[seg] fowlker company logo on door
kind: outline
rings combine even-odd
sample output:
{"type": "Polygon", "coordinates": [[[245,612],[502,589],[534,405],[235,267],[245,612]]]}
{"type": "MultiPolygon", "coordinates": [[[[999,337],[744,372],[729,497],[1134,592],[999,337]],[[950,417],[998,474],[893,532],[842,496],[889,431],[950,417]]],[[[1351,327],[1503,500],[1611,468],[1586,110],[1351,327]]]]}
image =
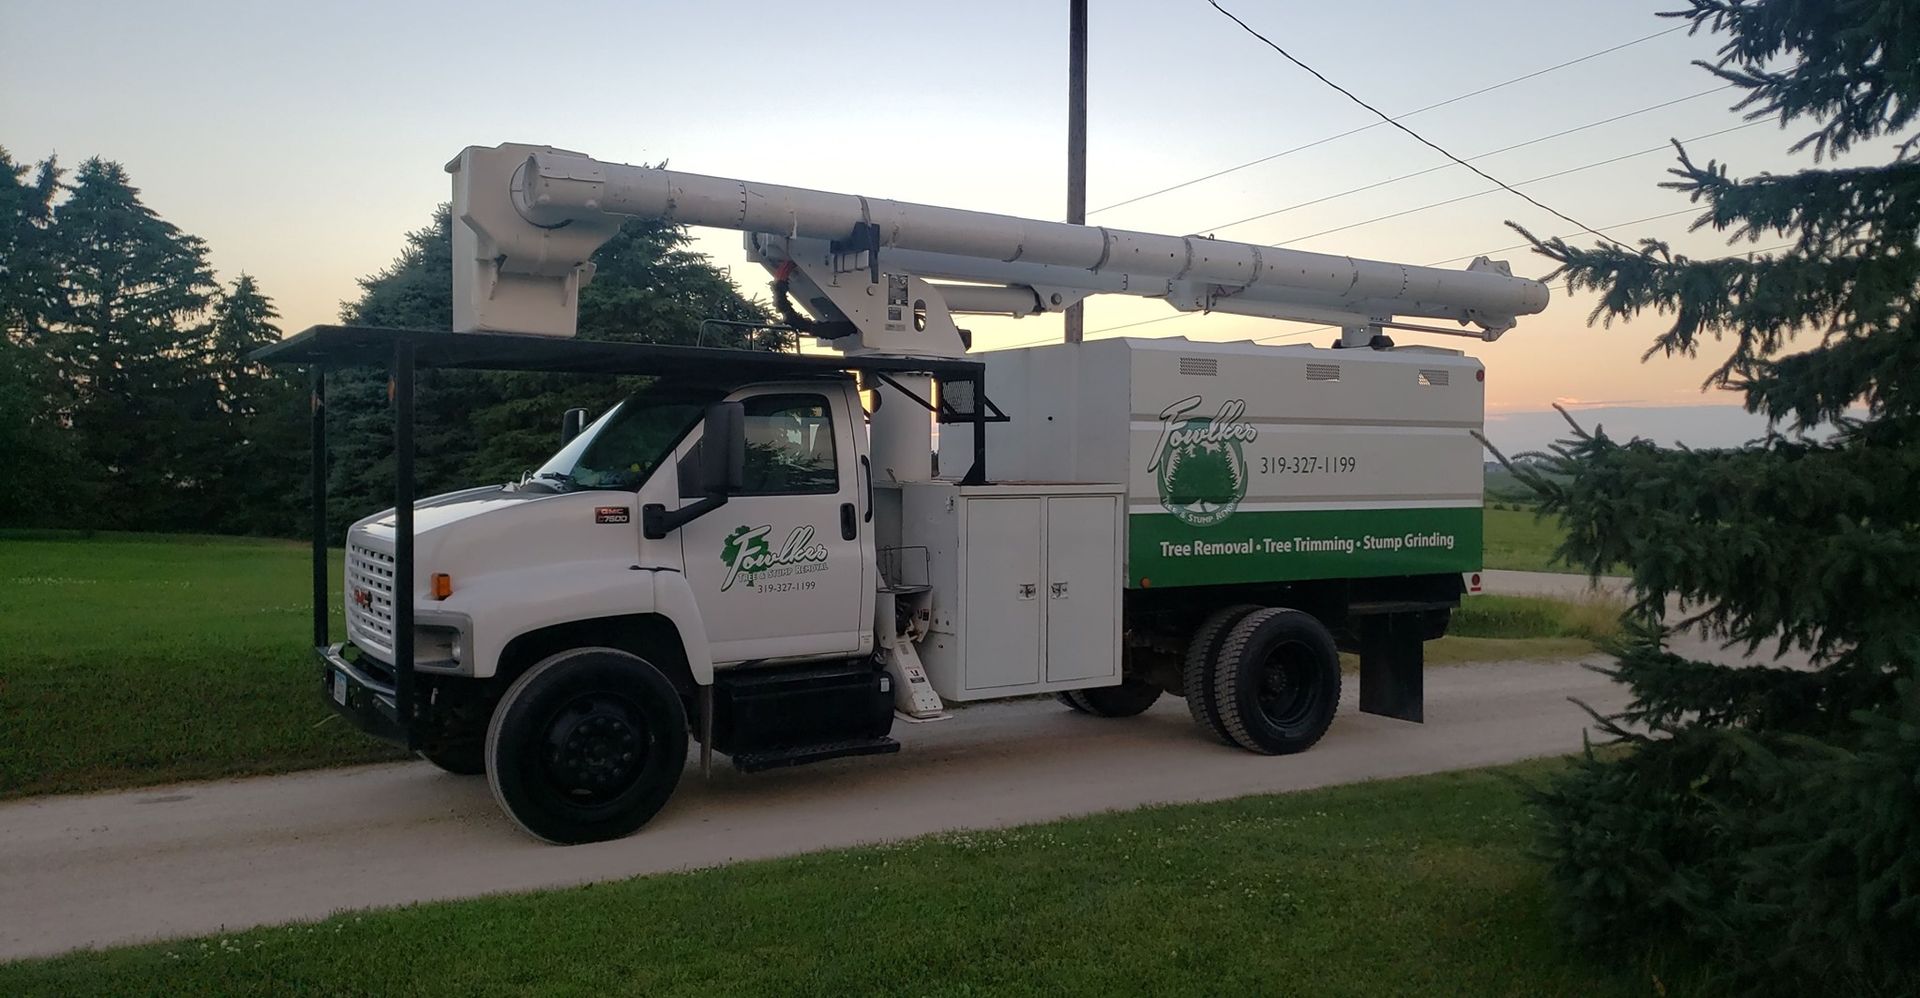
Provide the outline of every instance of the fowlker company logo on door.
{"type": "MultiPolygon", "coordinates": [[[[793,528],[780,548],[776,549],[769,543],[772,525],[749,526],[743,525],[729,533],[723,544],[721,555],[727,571],[721,586],[722,593],[731,590],[737,582],[747,587],[768,591],[765,581],[825,570],[830,551],[826,546],[814,543],[815,527],[804,525],[793,528]]],[[[812,588],[809,582],[805,587],[781,585],[780,590],[791,588],[812,588]]]]}
{"type": "Polygon", "coordinates": [[[1258,429],[1243,419],[1247,407],[1243,399],[1224,400],[1211,415],[1194,415],[1203,405],[1203,396],[1194,395],[1171,404],[1160,412],[1161,433],[1148,469],[1154,474],[1162,506],[1181,521],[1193,526],[1209,526],[1223,522],[1234,513],[1246,492],[1249,476],[1242,445],[1257,439],[1258,429]]]}

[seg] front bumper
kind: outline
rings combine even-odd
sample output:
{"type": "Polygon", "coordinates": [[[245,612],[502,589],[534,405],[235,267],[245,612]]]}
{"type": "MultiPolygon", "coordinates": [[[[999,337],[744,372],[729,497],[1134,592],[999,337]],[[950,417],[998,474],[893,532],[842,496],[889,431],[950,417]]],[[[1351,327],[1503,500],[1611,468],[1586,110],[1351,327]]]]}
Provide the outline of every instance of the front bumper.
{"type": "Polygon", "coordinates": [[[334,710],[363,732],[405,746],[409,744],[409,736],[397,706],[397,695],[393,686],[344,657],[344,644],[315,648],[323,694],[334,710]]]}

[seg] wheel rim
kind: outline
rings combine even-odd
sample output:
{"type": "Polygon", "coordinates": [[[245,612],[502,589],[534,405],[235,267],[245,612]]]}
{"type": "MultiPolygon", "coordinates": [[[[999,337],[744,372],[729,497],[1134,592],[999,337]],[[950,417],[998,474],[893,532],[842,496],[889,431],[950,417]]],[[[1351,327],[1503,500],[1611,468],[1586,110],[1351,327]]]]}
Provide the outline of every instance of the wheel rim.
{"type": "Polygon", "coordinates": [[[589,807],[615,800],[634,786],[646,768],[650,751],[649,726],[640,708],[625,697],[603,691],[575,696],[556,711],[546,728],[544,760],[548,776],[564,800],[589,807]]]}
{"type": "Polygon", "coordinates": [[[1279,727],[1290,727],[1308,720],[1313,714],[1319,692],[1312,649],[1301,643],[1289,642],[1280,644],[1271,650],[1262,664],[1256,698],[1261,713],[1270,724],[1279,727]]]}

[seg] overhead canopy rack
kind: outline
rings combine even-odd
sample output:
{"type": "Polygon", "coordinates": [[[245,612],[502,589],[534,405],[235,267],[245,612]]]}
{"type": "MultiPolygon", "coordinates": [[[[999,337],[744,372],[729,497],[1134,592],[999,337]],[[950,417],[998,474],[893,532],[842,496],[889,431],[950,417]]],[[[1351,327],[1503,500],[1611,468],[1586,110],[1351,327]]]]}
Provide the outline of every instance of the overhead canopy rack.
{"type": "Polygon", "coordinates": [[[398,347],[410,345],[416,367],[477,370],[660,376],[714,383],[862,371],[927,374],[943,380],[976,381],[985,368],[979,361],[952,358],[789,353],[743,349],[592,340],[505,333],[451,333],[443,331],[361,326],[319,325],[255,352],[252,359],[272,365],[375,366],[390,364],[398,347]]]}
{"type": "MultiPolygon", "coordinates": [[[[973,462],[963,481],[968,484],[986,483],[985,424],[1006,419],[985,395],[985,364],[967,359],[889,355],[813,354],[579,339],[511,333],[452,333],[448,331],[321,324],[252,353],[253,361],[276,366],[307,366],[311,372],[311,500],[313,625],[315,653],[341,667],[351,668],[330,645],[328,619],[325,390],[326,370],[355,367],[389,368],[395,463],[393,599],[394,662],[391,700],[379,704],[410,748],[418,748],[413,693],[414,631],[414,395],[416,371],[420,368],[595,375],[652,376],[689,386],[729,389],[757,381],[844,377],[847,372],[864,372],[894,384],[890,375],[928,375],[942,385],[937,414],[941,421],[973,425],[973,462]]],[[[909,396],[934,410],[927,400],[909,396]]]]}

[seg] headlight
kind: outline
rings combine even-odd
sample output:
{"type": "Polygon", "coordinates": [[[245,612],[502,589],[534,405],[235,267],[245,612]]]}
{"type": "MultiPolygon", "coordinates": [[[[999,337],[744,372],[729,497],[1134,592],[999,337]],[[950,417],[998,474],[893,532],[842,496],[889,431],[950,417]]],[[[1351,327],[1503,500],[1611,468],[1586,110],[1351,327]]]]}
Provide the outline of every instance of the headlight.
{"type": "Polygon", "coordinates": [[[433,669],[451,670],[459,667],[463,660],[464,644],[462,632],[457,628],[441,626],[420,625],[415,627],[414,660],[417,667],[433,669]]]}

